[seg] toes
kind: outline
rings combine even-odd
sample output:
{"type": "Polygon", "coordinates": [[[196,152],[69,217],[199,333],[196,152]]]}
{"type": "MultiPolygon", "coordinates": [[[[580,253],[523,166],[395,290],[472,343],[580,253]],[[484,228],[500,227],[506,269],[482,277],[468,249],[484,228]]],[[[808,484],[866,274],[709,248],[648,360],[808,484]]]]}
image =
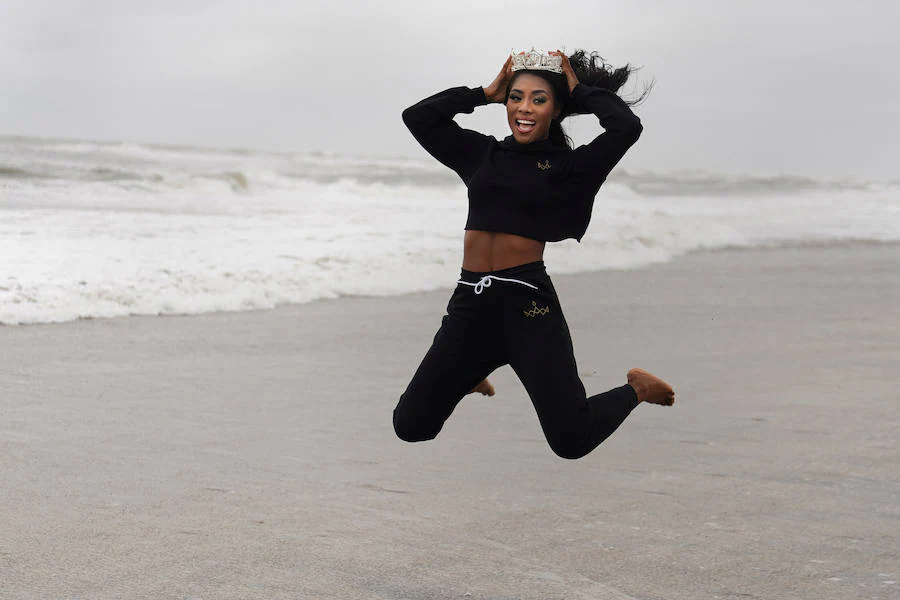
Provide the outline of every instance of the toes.
{"type": "Polygon", "coordinates": [[[493,396],[495,392],[494,386],[487,380],[485,379],[473,388],[469,393],[479,393],[485,396],[493,396]]]}

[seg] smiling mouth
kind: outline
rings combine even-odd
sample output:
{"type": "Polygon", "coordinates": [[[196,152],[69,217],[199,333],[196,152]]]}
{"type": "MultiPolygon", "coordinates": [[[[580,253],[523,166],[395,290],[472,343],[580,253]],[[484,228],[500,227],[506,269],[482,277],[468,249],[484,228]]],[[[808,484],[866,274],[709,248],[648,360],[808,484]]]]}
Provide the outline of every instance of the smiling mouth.
{"type": "Polygon", "coordinates": [[[516,129],[521,133],[525,134],[530,132],[534,129],[536,125],[535,121],[528,120],[516,119],[516,129]]]}

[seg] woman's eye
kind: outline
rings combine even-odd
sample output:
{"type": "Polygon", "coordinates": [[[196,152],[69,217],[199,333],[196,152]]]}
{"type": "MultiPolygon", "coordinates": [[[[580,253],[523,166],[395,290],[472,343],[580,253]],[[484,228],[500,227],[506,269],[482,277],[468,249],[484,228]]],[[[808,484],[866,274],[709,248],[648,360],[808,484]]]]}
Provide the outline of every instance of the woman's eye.
{"type": "Polygon", "coordinates": [[[517,101],[521,100],[520,96],[512,95],[510,97],[510,100],[517,101]]]}
{"type": "Polygon", "coordinates": [[[536,104],[542,104],[547,100],[544,98],[536,98],[535,101],[536,104]]]}

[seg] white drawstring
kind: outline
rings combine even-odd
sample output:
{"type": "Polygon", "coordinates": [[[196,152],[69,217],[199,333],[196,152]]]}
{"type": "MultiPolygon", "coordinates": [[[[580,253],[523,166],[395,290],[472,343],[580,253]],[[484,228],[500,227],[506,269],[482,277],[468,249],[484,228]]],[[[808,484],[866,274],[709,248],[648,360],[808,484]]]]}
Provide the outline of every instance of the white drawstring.
{"type": "Polygon", "coordinates": [[[491,280],[495,279],[502,281],[518,283],[534,289],[538,289],[537,287],[527,282],[519,280],[499,277],[491,275],[483,276],[477,283],[472,283],[461,280],[458,281],[458,283],[474,287],[475,294],[481,294],[483,290],[491,285],[491,280]]]}

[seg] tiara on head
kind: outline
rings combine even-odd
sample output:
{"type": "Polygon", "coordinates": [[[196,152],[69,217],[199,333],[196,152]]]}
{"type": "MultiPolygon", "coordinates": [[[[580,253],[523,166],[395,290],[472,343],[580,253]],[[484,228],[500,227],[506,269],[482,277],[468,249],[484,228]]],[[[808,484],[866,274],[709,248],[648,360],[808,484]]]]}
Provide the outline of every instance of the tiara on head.
{"type": "Polygon", "coordinates": [[[545,70],[560,74],[562,73],[562,56],[551,55],[543,51],[532,47],[530,51],[523,51],[518,53],[512,52],[512,71],[516,71],[525,69],[534,70],[545,70]]]}

